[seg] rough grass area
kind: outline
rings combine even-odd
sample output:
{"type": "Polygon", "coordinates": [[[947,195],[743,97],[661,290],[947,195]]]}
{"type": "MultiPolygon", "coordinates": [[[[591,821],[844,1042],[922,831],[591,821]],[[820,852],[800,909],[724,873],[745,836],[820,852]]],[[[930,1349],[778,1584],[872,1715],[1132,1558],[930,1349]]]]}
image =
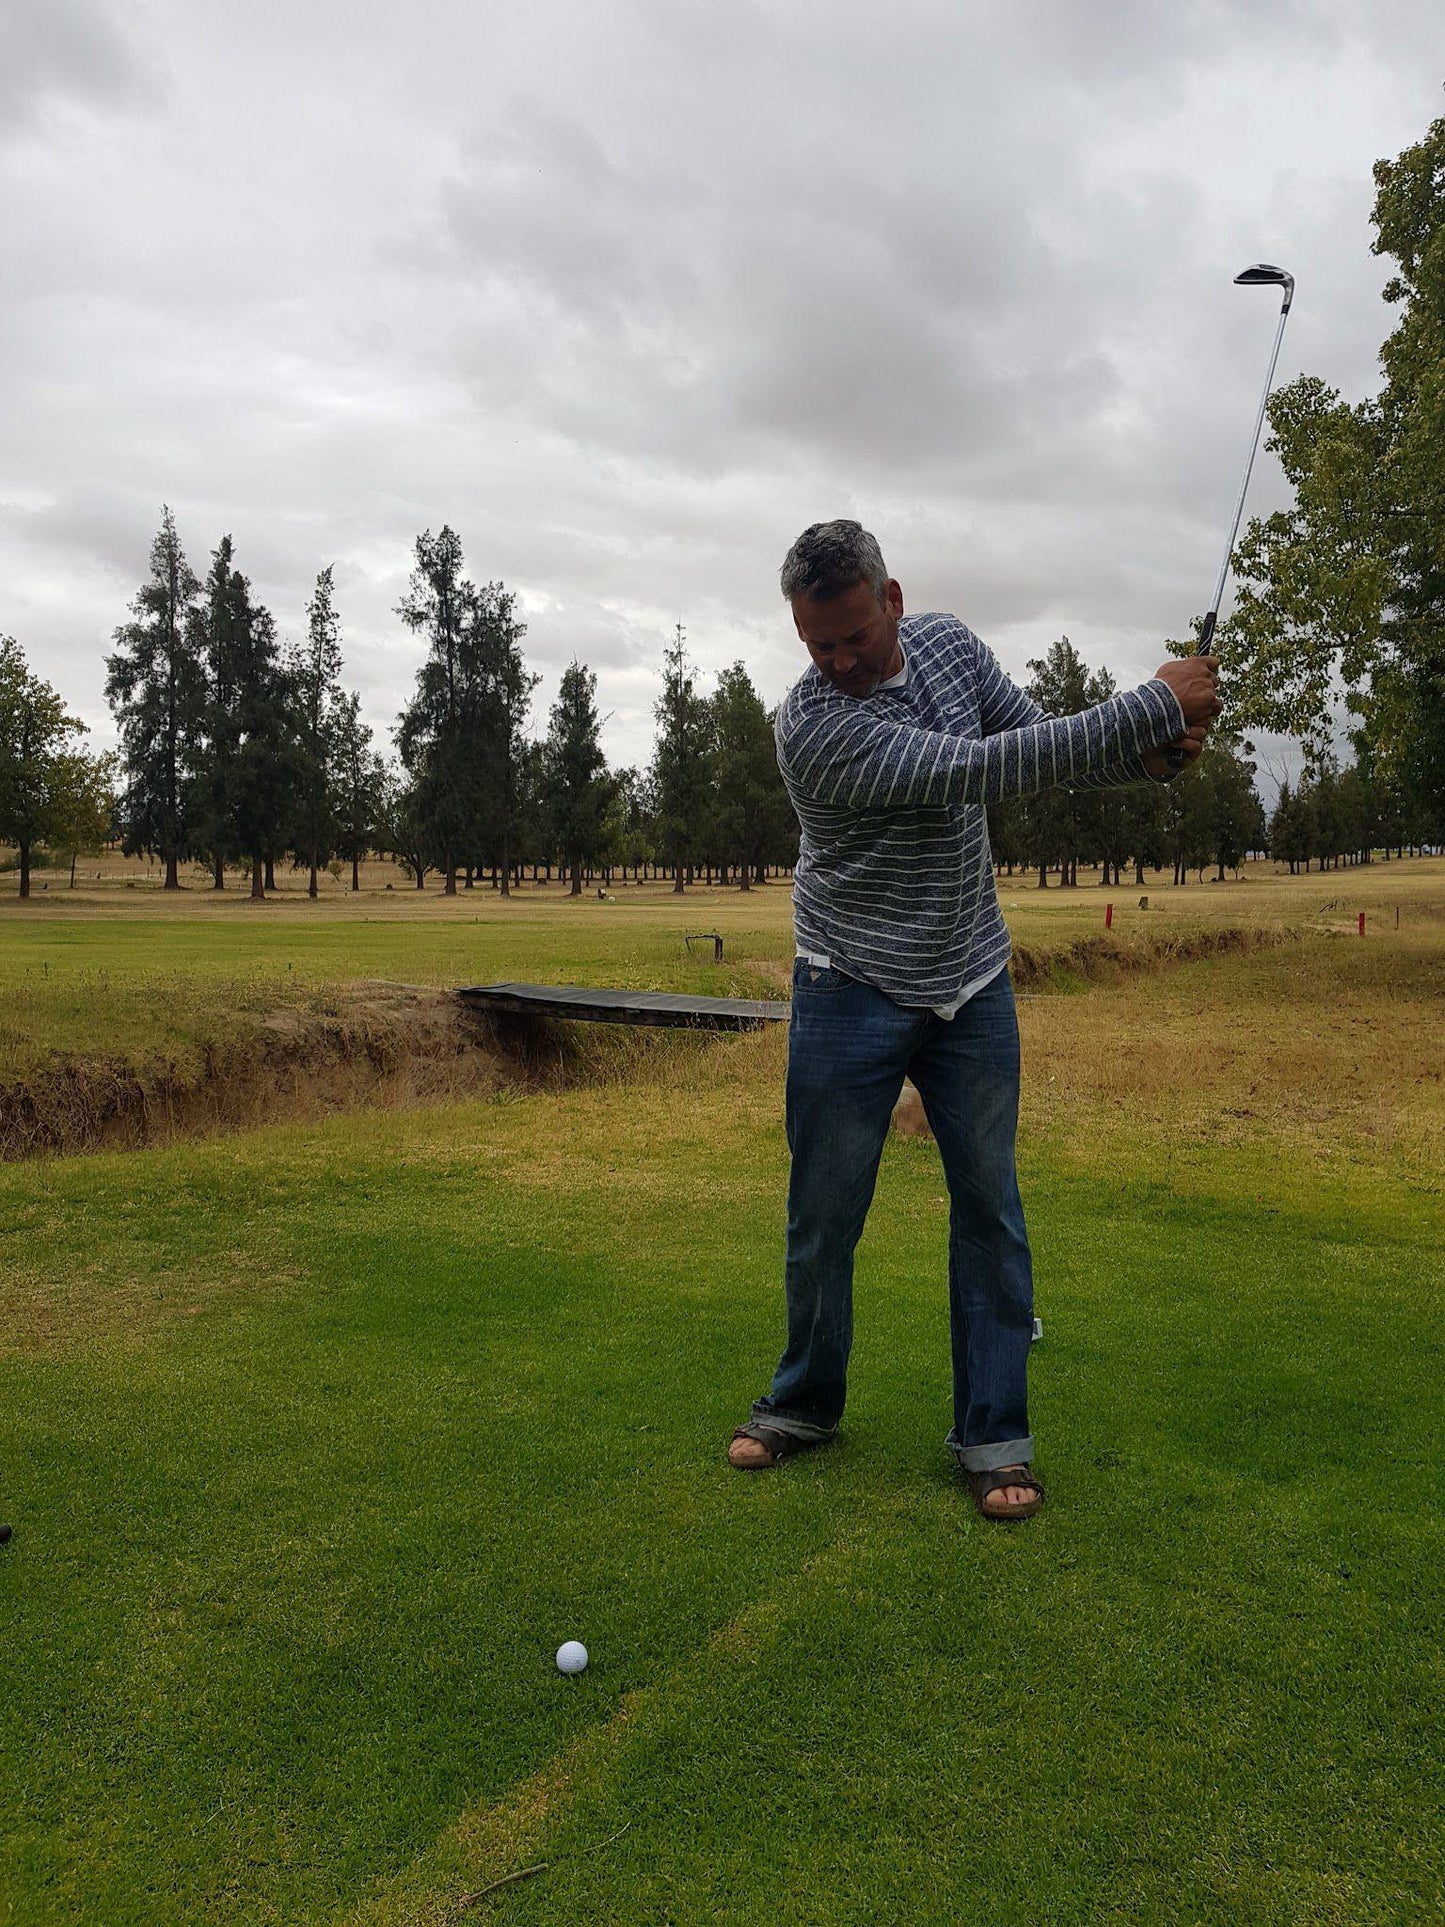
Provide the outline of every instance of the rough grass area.
{"type": "MultiPolygon", "coordinates": [[[[339,893],[312,904],[295,888],[265,904],[193,888],[168,898],[157,891],[76,890],[0,905],[0,1081],[24,1078],[61,1060],[119,1058],[129,1065],[192,1066],[249,1018],[325,1002],[338,986],[373,979],[436,987],[509,979],[591,983],[725,995],[771,994],[784,982],[792,947],[790,887],[777,881],[750,892],[696,889],[680,899],[660,883],[619,889],[605,902],[530,886],[505,902],[484,888],[448,900],[433,891],[339,893]],[[724,963],[714,967],[708,945],[686,951],[685,934],[715,930],[725,937],[724,963]]],[[[1027,878],[1001,879],[1000,896],[1021,956],[1049,959],[1102,934],[1106,902],[1114,907],[1112,938],[1123,950],[1142,943],[1161,952],[1222,928],[1353,930],[1356,913],[1367,911],[1370,941],[1392,941],[1397,909],[1404,929],[1445,921],[1445,859],[1423,859],[1300,878],[1277,875],[1273,865],[1249,865],[1241,880],[1173,888],[1151,884],[1143,911],[1135,887],[1036,890],[1027,878]]]]}
{"type": "MultiPolygon", "coordinates": [[[[786,995],[791,951],[791,891],[777,882],[753,891],[695,891],[680,899],[663,885],[629,886],[604,902],[543,888],[503,901],[484,888],[448,901],[433,893],[334,894],[313,905],[295,891],[257,907],[238,895],[65,892],[0,912],[0,1158],[148,1142],[375,1103],[390,1106],[468,1093],[516,1071],[508,1052],[475,1052],[476,1029],[398,1006],[398,999],[464,983],[516,979],[771,997],[786,995]],[[725,940],[724,962],[712,964],[710,944],[687,949],[687,934],[717,930],[725,940]]],[[[1221,952],[1241,953],[1303,935],[1353,937],[1363,907],[1372,954],[1432,941],[1445,926],[1445,860],[1422,860],[1292,879],[1253,865],[1240,881],[1150,892],[1146,911],[1128,891],[1026,889],[1021,878],[1000,885],[1015,941],[1015,981],[1030,992],[1065,992],[1221,952]],[[1113,930],[1103,930],[1105,904],[1114,907],[1113,930]]],[[[589,1075],[628,1055],[615,1042],[570,1052],[589,1075]]]]}
{"type": "Polygon", "coordinates": [[[1025,1179],[1046,1335],[1034,1358],[1034,1422],[1051,1499],[1040,1522],[1011,1532],[974,1520],[947,1459],[946,1208],[933,1146],[892,1143],[860,1265],[854,1392],[840,1445],[766,1476],[731,1473],[723,1446],[777,1354],[783,1187],[779,1035],[720,1040],[622,1084],[521,1095],[0,1171],[3,1510],[17,1534],[1,1555],[0,1918],[9,1927],[618,1923],[1151,1922],[1365,1926],[1442,1916],[1440,1375],[1439,948],[1317,938],[1025,1005],[1025,1179]],[[550,1661],[563,1637],[584,1638],[594,1664],[571,1682],[550,1661]],[[491,1881],[545,1861],[547,1870],[472,1901],[491,1881]]]}

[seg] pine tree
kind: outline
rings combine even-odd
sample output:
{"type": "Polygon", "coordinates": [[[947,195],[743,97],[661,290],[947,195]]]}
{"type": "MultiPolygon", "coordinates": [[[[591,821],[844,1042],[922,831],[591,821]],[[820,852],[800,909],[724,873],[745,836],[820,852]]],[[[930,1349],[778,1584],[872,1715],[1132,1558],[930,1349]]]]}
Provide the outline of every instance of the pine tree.
{"type": "Polygon", "coordinates": [[[297,759],[297,781],[293,830],[296,852],[308,868],[308,896],[317,898],[320,866],[329,859],[339,833],[338,813],[340,732],[346,698],[338,684],[342,658],[339,617],[334,606],[333,566],[319,572],[314,592],[307,606],[307,641],[289,652],[286,671],[293,698],[297,759]]]}
{"type": "Polygon", "coordinates": [[[179,889],[178,864],[195,847],[187,800],[204,705],[204,681],[189,620],[199,586],[182,553],[171,512],[167,506],[150,554],[150,577],[132,603],[133,620],[115,631],[116,652],[106,658],[106,693],[120,729],[125,772],[122,805],[123,843],[128,854],[140,850],[156,855],[165,866],[164,888],[179,889]]]}
{"type": "Polygon", "coordinates": [[[439,857],[446,895],[455,895],[457,867],[469,853],[478,854],[482,835],[482,730],[485,676],[478,654],[484,638],[475,619],[479,595],[465,575],[462,546],[455,532],[445,525],[435,538],[427,530],[416,540],[415,565],[407,595],[396,608],[406,625],[428,640],[428,655],[418,670],[416,692],[398,722],[397,746],[410,780],[411,808],[439,857]]]}
{"type": "Polygon", "coordinates": [[[659,728],[650,775],[655,802],[657,839],[662,857],[674,869],[674,893],[683,893],[686,874],[703,832],[710,785],[708,764],[710,725],[708,705],[697,693],[695,673],[687,655],[684,629],[680,622],[664,658],[664,689],[653,709],[659,728]]]}
{"type": "Polygon", "coordinates": [[[542,775],[543,793],[553,844],[568,867],[571,896],[581,895],[583,866],[597,861],[605,841],[607,812],[618,787],[609,775],[599,738],[599,720],[595,702],[596,675],[575,660],[562,675],[558,699],[551,710],[548,733],[543,746],[542,775]]]}
{"type": "MultiPolygon", "coordinates": [[[[1024,799],[1024,818],[1031,859],[1039,873],[1039,888],[1046,888],[1049,866],[1058,863],[1062,885],[1076,884],[1079,841],[1079,810],[1074,793],[1062,788],[1048,788],[1024,799]]],[[[1090,706],[1088,668],[1065,635],[1051,645],[1044,659],[1029,660],[1031,675],[1025,693],[1050,716],[1072,715],[1090,706]]]]}
{"type": "Polygon", "coordinates": [[[249,860],[252,898],[261,899],[272,882],[273,863],[283,848],[297,793],[297,756],[290,681],[281,660],[275,624],[270,612],[252,600],[250,582],[235,566],[232,538],[225,534],[214,551],[201,609],[193,626],[204,650],[206,700],[204,746],[193,788],[193,818],[203,832],[219,889],[223,885],[224,863],[235,856],[249,860]]]}
{"type": "Polygon", "coordinates": [[[237,859],[235,807],[236,769],[240,743],[239,680],[246,649],[241,633],[249,619],[249,602],[242,579],[233,568],[233,545],[229,535],[223,536],[213,554],[198,606],[190,613],[189,631],[204,678],[204,697],[192,778],[188,788],[188,808],[195,848],[205,853],[211,865],[214,889],[224,890],[226,865],[237,859]]]}
{"type": "Polygon", "coordinates": [[[714,778],[716,789],[715,827],[720,855],[738,865],[740,890],[750,890],[754,876],[761,877],[767,852],[791,821],[791,806],[778,768],[772,719],[741,661],[721,672],[711,706],[714,778]]]}
{"type": "Polygon", "coordinates": [[[520,646],[527,629],[515,617],[515,597],[496,581],[479,590],[469,616],[472,648],[481,682],[478,748],[481,760],[481,807],[487,853],[498,865],[501,893],[508,896],[523,808],[523,771],[526,759],[525,726],[533,691],[540,678],[527,670],[520,646]]]}
{"type": "Polygon", "coordinates": [[[333,810],[336,829],[336,847],[340,856],[351,863],[351,891],[360,891],[359,866],[363,855],[374,846],[379,834],[386,779],[384,760],[372,749],[372,730],[361,721],[359,696],[343,691],[337,703],[334,716],[333,810]]]}

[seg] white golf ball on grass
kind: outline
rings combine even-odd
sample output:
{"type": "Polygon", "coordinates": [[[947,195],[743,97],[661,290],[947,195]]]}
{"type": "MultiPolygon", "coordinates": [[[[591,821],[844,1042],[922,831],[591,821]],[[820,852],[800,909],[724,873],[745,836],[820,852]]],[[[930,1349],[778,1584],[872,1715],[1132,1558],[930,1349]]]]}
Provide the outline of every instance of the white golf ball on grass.
{"type": "Polygon", "coordinates": [[[584,1671],[588,1663],[587,1649],[579,1640],[567,1640],[559,1647],[556,1654],[556,1664],[560,1672],[569,1675],[579,1674],[584,1671]]]}

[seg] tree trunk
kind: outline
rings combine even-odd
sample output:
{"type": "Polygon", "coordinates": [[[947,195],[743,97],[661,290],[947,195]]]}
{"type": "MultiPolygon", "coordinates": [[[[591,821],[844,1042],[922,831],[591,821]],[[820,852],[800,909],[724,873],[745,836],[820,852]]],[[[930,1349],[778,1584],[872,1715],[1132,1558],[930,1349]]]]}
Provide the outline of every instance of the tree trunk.
{"type": "Polygon", "coordinates": [[[359,892],[359,856],[354,854],[352,860],[352,875],[351,888],[354,894],[359,892]]]}
{"type": "Polygon", "coordinates": [[[19,897],[23,900],[30,898],[30,843],[28,839],[20,841],[18,845],[19,867],[19,897]]]}
{"type": "Polygon", "coordinates": [[[218,853],[213,855],[212,863],[213,883],[213,889],[217,891],[224,891],[225,887],[224,872],[224,858],[218,853]]]}
{"type": "Polygon", "coordinates": [[[673,894],[684,894],[685,890],[684,870],[682,864],[677,864],[674,873],[673,894]]]}
{"type": "Polygon", "coordinates": [[[445,872],[444,895],[452,898],[457,894],[456,871],[456,865],[449,854],[445,861],[445,872]]]}
{"type": "Polygon", "coordinates": [[[308,898],[317,899],[319,892],[318,884],[319,854],[314,848],[310,854],[308,888],[308,898]]]}
{"type": "Polygon", "coordinates": [[[73,850],[70,869],[69,886],[73,891],[75,885],[77,852],[73,850]]]}
{"type": "Polygon", "coordinates": [[[264,886],[267,891],[274,891],[276,886],[273,856],[267,855],[264,860],[264,886]]]}
{"type": "Polygon", "coordinates": [[[499,885],[501,896],[505,898],[510,897],[511,891],[511,863],[510,854],[504,844],[499,871],[500,880],[499,885]]]}
{"type": "Polygon", "coordinates": [[[424,889],[424,879],[425,871],[419,863],[415,872],[415,887],[420,891],[424,889]]]}
{"type": "Polygon", "coordinates": [[[165,890],[179,890],[178,869],[178,859],[173,853],[165,858],[165,874],[163,886],[165,890]]]}
{"type": "Polygon", "coordinates": [[[574,897],[581,897],[583,889],[581,862],[575,859],[569,859],[568,868],[570,879],[569,896],[574,897]]]}
{"type": "Polygon", "coordinates": [[[254,855],[252,859],[252,869],[250,895],[253,900],[264,900],[265,892],[264,867],[263,860],[260,855],[254,855]]]}
{"type": "Polygon", "coordinates": [[[1047,867],[1044,863],[1039,864],[1039,877],[1038,888],[1042,890],[1048,888],[1047,867]]]}

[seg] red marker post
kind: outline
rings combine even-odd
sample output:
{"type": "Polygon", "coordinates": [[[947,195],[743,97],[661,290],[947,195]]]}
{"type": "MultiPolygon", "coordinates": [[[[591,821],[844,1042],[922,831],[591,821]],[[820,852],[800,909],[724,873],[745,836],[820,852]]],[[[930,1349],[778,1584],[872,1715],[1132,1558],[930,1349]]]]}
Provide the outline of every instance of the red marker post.
{"type": "Polygon", "coordinates": [[[1365,913],[1361,912],[1358,916],[1358,933],[1362,938],[1365,934],[1365,913]]]}
{"type": "Polygon", "coordinates": [[[1113,916],[1113,905],[1110,903],[1106,905],[1105,916],[1105,926],[1106,930],[1111,929],[1113,916]]]}

